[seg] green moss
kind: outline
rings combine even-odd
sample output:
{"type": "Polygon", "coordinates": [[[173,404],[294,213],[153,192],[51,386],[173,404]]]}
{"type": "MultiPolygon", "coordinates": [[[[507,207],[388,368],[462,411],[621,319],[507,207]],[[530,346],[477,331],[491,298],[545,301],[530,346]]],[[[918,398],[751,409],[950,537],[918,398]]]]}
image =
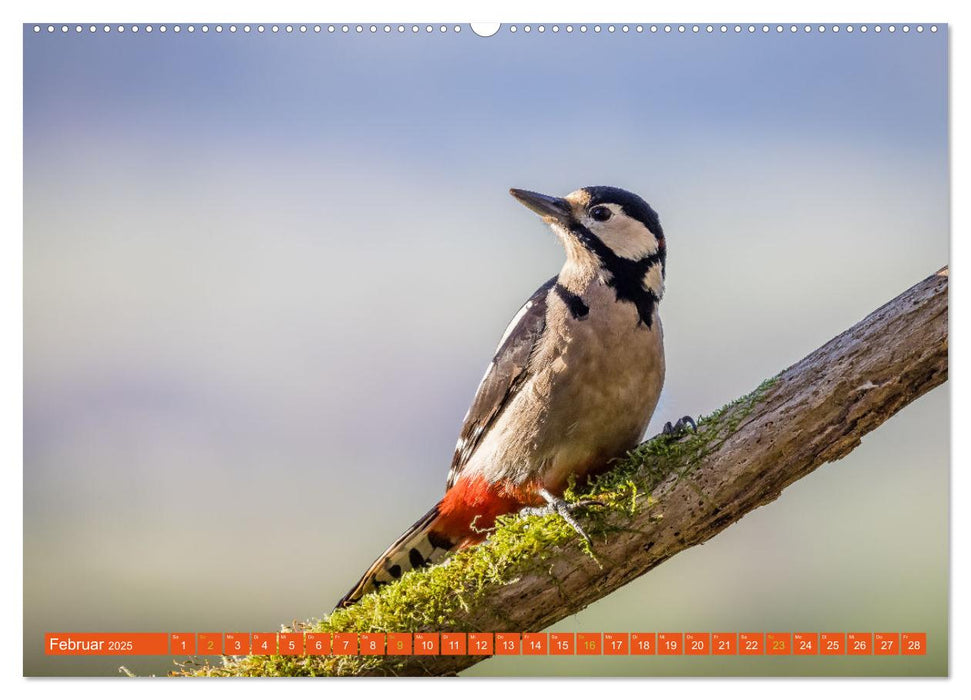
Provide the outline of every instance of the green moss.
{"type": "MultiPolygon", "coordinates": [[[[564,547],[578,547],[594,558],[594,553],[565,520],[555,515],[522,517],[506,516],[498,518],[495,529],[483,544],[458,552],[442,565],[406,573],[401,579],[364,598],[351,608],[338,610],[325,617],[298,625],[296,631],[333,632],[405,632],[449,630],[465,631],[457,621],[470,604],[488,592],[526,575],[543,571],[549,554],[564,547]]],[[[610,471],[594,479],[579,491],[572,483],[565,496],[568,501],[593,500],[599,505],[584,509],[584,528],[595,539],[623,527],[623,515],[632,516],[638,508],[652,506],[651,492],[672,475],[681,480],[730,436],[764,396],[775,380],[770,378],[751,393],[702,418],[697,422],[697,431],[678,438],[661,435],[643,443],[615,463],[610,471]]],[[[275,655],[225,658],[220,665],[190,663],[183,665],[177,675],[234,676],[295,676],[360,675],[376,669],[391,676],[402,669],[409,657],[323,656],[299,657],[275,655]]]]}

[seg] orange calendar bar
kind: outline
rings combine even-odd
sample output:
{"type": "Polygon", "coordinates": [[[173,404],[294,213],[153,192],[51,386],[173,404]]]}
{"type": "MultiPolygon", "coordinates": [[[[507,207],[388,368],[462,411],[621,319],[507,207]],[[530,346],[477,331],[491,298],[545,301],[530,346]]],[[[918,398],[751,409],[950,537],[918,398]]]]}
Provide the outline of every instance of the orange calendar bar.
{"type": "Polygon", "coordinates": [[[901,636],[901,653],[904,655],[926,655],[926,633],[903,633],[901,636]]]}
{"type": "Polygon", "coordinates": [[[815,655],[819,653],[819,635],[815,633],[794,633],[793,638],[793,654],[798,655],[815,655]]]}
{"type": "Polygon", "coordinates": [[[230,656],[243,655],[249,655],[251,652],[251,642],[249,633],[225,633],[225,653],[230,656]]]}
{"type": "Polygon", "coordinates": [[[868,633],[848,633],[847,638],[847,653],[851,655],[868,655],[872,654],[872,634],[868,633]]]}
{"type": "Polygon", "coordinates": [[[683,652],[683,633],[658,633],[657,646],[658,644],[658,654],[665,655],[681,655],[683,652]]]}
{"type": "Polygon", "coordinates": [[[656,633],[632,633],[631,638],[631,653],[638,655],[652,655],[656,654],[656,633]]]}
{"type": "Polygon", "coordinates": [[[737,635],[734,633],[712,633],[712,655],[733,655],[737,654],[737,635]]]}
{"type": "Polygon", "coordinates": [[[277,640],[277,633],[252,633],[252,649],[251,653],[255,655],[269,655],[278,653],[277,640]]]}
{"type": "Polygon", "coordinates": [[[331,633],[306,633],[305,638],[305,647],[307,655],[327,655],[331,653],[331,633]]]}
{"type": "Polygon", "coordinates": [[[387,654],[392,655],[412,655],[413,651],[412,639],[412,635],[408,633],[389,633],[387,636],[387,654]]]}
{"type": "Polygon", "coordinates": [[[764,646],[764,635],[761,633],[738,633],[738,653],[741,655],[761,655],[765,653],[764,646]]]}
{"type": "Polygon", "coordinates": [[[820,633],[820,653],[823,655],[841,655],[845,654],[846,646],[846,637],[845,633],[820,633]]]}
{"type": "Polygon", "coordinates": [[[516,633],[500,632],[502,633],[495,633],[495,654],[500,655],[520,655],[520,635],[516,633]]]}
{"type": "Polygon", "coordinates": [[[199,649],[198,653],[201,655],[223,655],[223,637],[221,633],[200,633],[198,636],[198,645],[199,649]]]}
{"type": "Polygon", "coordinates": [[[660,633],[594,632],[469,633],[459,632],[376,633],[312,632],[248,633],[183,632],[175,633],[46,633],[44,642],[46,655],[113,655],[232,656],[259,655],[310,656],[337,655],[447,655],[451,656],[534,655],[738,655],[907,656],[927,654],[927,634],[888,632],[742,632],[664,632],[660,633]]]}
{"type": "Polygon", "coordinates": [[[45,654],[60,656],[115,655],[167,655],[169,651],[169,636],[164,633],[46,633],[45,638],[45,654]]]}
{"type": "Polygon", "coordinates": [[[900,654],[900,635],[896,633],[874,633],[874,655],[895,655],[900,654]]]}
{"type": "Polygon", "coordinates": [[[467,646],[470,654],[475,655],[494,655],[494,642],[492,633],[468,633],[468,639],[467,646]]]}
{"type": "Polygon", "coordinates": [[[416,655],[437,655],[439,652],[439,634],[432,632],[422,632],[420,633],[414,633],[413,646],[413,653],[416,655]]]}
{"type": "Polygon", "coordinates": [[[787,633],[768,633],[766,636],[766,653],[770,655],[791,655],[791,634],[787,633]]]}
{"type": "Polygon", "coordinates": [[[685,649],[684,653],[688,655],[709,655],[711,647],[710,633],[685,633],[685,649]]]}
{"type": "Polygon", "coordinates": [[[550,633],[550,655],[575,655],[575,633],[550,633]]]}
{"type": "Polygon", "coordinates": [[[172,633],[169,638],[171,649],[171,653],[178,655],[194,655],[196,652],[195,640],[195,633],[172,633]]]}
{"type": "Polygon", "coordinates": [[[577,633],[577,654],[586,655],[599,655],[602,653],[601,642],[601,633],[577,633]]]}
{"type": "Polygon", "coordinates": [[[441,653],[444,655],[467,655],[467,639],[465,633],[447,633],[441,633],[440,641],[441,653]]]}
{"type": "Polygon", "coordinates": [[[332,653],[335,655],[358,655],[358,635],[355,633],[334,633],[332,639],[332,653]]]}

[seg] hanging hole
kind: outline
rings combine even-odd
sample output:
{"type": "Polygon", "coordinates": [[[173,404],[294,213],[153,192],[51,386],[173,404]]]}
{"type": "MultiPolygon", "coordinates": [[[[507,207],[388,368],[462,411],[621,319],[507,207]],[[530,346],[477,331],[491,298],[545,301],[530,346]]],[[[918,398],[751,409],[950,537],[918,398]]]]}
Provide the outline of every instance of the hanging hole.
{"type": "Polygon", "coordinates": [[[471,29],[477,36],[484,37],[490,37],[496,34],[500,30],[501,24],[498,23],[475,22],[470,24],[471,29]]]}

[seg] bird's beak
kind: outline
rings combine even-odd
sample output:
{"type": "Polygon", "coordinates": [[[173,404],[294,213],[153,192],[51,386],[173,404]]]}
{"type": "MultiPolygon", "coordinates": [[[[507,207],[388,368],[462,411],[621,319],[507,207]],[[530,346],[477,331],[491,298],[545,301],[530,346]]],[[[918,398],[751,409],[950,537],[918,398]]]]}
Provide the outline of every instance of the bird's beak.
{"type": "Polygon", "coordinates": [[[572,216],[572,211],[568,202],[564,199],[550,196],[530,191],[512,188],[509,193],[528,208],[543,217],[544,220],[551,223],[556,222],[564,224],[568,224],[572,216]]]}

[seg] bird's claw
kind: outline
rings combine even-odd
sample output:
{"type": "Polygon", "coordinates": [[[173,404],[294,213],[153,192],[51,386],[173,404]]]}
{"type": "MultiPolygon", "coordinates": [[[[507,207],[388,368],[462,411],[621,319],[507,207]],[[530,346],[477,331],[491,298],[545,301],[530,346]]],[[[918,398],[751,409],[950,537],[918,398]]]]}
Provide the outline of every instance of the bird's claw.
{"type": "Polygon", "coordinates": [[[697,432],[697,426],[694,420],[689,416],[682,416],[673,426],[671,422],[666,423],[662,430],[662,435],[674,437],[680,437],[689,432],[689,425],[691,432],[697,432]]]}
{"type": "Polygon", "coordinates": [[[573,516],[575,510],[592,505],[599,505],[598,501],[590,499],[583,500],[572,503],[551,494],[543,489],[538,492],[547,502],[546,506],[528,507],[521,510],[520,514],[524,516],[534,515],[543,516],[554,514],[558,515],[572,527],[588,544],[591,540],[573,516]]]}

